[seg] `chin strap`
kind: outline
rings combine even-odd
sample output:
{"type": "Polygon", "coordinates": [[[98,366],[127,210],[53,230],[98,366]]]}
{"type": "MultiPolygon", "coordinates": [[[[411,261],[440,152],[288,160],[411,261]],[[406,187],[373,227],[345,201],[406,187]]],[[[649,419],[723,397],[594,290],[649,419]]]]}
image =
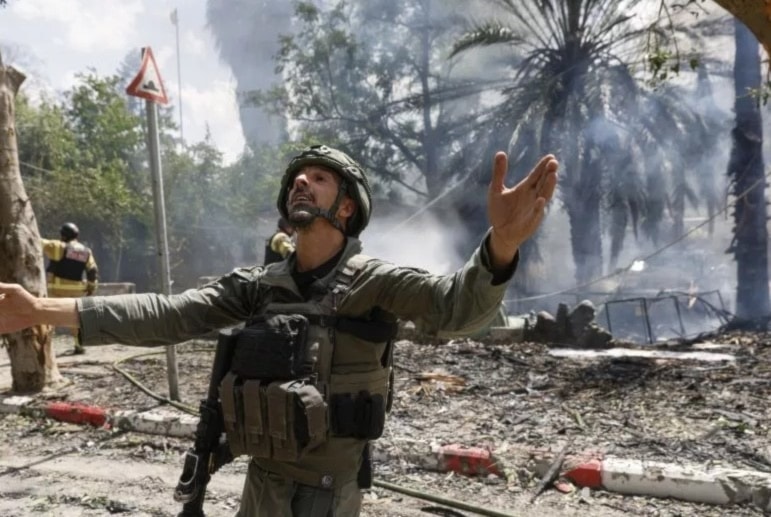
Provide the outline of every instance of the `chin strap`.
{"type": "Polygon", "coordinates": [[[335,215],[348,189],[348,182],[344,181],[341,181],[336,198],[331,207],[327,210],[316,208],[308,209],[307,211],[315,216],[322,217],[328,221],[337,229],[345,235],[345,230],[342,225],[337,219],[335,215]]]}

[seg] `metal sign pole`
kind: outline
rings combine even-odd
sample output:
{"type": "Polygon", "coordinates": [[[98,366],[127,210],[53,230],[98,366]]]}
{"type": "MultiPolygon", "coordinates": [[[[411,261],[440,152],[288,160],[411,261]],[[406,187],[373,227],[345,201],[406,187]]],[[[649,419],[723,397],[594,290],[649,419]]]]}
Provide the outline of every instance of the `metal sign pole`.
{"type": "MultiPolygon", "coordinates": [[[[150,100],[145,100],[148,126],[148,143],[154,200],[157,252],[159,261],[161,282],[161,293],[168,295],[172,294],[170,275],[170,264],[169,259],[163,185],[161,166],[160,143],[158,131],[157,110],[156,104],[150,100]]],[[[166,347],[167,373],[169,388],[169,396],[171,400],[179,401],[178,374],[176,351],[176,345],[170,345],[166,347]]]]}

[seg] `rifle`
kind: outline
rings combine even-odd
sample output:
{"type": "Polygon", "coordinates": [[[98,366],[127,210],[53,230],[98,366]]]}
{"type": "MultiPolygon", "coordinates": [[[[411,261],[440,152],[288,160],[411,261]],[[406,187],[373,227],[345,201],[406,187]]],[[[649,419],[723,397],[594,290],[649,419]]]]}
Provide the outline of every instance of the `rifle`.
{"type": "Polygon", "coordinates": [[[201,400],[199,409],[200,419],[196,428],[194,446],[186,452],[182,473],[174,493],[175,501],[183,503],[183,508],[177,517],[204,517],[203,506],[206,489],[213,473],[233,459],[225,438],[222,412],[219,399],[219,385],[229,370],[239,330],[231,328],[219,332],[208,390],[206,398],[201,400]]]}

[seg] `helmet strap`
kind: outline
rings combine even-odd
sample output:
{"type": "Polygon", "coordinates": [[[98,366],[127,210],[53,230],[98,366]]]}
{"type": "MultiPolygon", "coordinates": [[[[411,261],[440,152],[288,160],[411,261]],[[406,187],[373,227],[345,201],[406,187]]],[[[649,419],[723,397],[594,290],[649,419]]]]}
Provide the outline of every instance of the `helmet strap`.
{"type": "MultiPolygon", "coordinates": [[[[321,217],[325,219],[329,222],[342,233],[345,234],[343,226],[336,217],[336,213],[347,191],[348,186],[346,181],[341,181],[337,195],[332,205],[327,211],[319,208],[315,208],[308,210],[311,213],[316,217],[321,217]]],[[[309,220],[306,224],[310,224],[309,220]]]]}
{"type": "Polygon", "coordinates": [[[336,217],[336,213],[347,191],[348,185],[346,181],[341,180],[336,198],[331,207],[327,211],[320,210],[318,214],[326,219],[336,228],[344,234],[345,232],[343,227],[336,217]]]}

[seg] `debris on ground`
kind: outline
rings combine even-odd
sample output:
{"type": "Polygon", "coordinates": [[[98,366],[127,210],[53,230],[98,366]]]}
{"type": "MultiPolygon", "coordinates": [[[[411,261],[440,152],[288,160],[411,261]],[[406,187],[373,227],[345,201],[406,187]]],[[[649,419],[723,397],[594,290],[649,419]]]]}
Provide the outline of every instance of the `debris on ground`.
{"type": "MultiPolygon", "coordinates": [[[[651,357],[607,356],[568,358],[551,356],[552,345],[532,342],[488,342],[470,339],[424,342],[404,339],[396,342],[395,363],[396,389],[392,411],[375,457],[375,479],[427,493],[441,494],[484,508],[497,508],[518,516],[571,516],[588,511],[599,517],[638,515],[665,516],[746,516],[763,514],[753,504],[718,506],[576,488],[563,475],[551,480],[533,503],[529,504],[542,478],[536,465],[556,456],[569,444],[568,455],[590,451],[640,461],[718,465],[771,473],[771,407],[771,333],[736,332],[709,336],[707,352],[731,354],[734,360],[712,362],[675,356],[651,357]],[[477,476],[447,468],[442,472],[426,467],[405,451],[405,442],[433,445],[435,451],[448,446],[488,452],[503,475],[477,470],[477,476]]],[[[190,440],[85,426],[17,415],[0,415],[0,512],[3,516],[128,514],[142,516],[174,516],[179,509],[171,497],[190,440]]],[[[166,396],[167,384],[164,349],[147,356],[147,349],[113,346],[89,348],[84,356],[70,356],[65,345],[56,345],[66,384],[35,397],[50,402],[63,401],[118,410],[147,410],[160,405],[111,367],[114,360],[152,391],[166,396]]],[[[181,401],[193,407],[205,393],[212,356],[212,340],[195,340],[177,347],[181,401]]],[[[247,462],[240,458],[213,476],[207,515],[234,515],[247,462]]],[[[365,495],[363,515],[373,517],[426,515],[419,509],[435,505],[377,486],[365,495]]],[[[699,346],[660,347],[626,344],[626,349],[690,351],[699,346]]]]}

